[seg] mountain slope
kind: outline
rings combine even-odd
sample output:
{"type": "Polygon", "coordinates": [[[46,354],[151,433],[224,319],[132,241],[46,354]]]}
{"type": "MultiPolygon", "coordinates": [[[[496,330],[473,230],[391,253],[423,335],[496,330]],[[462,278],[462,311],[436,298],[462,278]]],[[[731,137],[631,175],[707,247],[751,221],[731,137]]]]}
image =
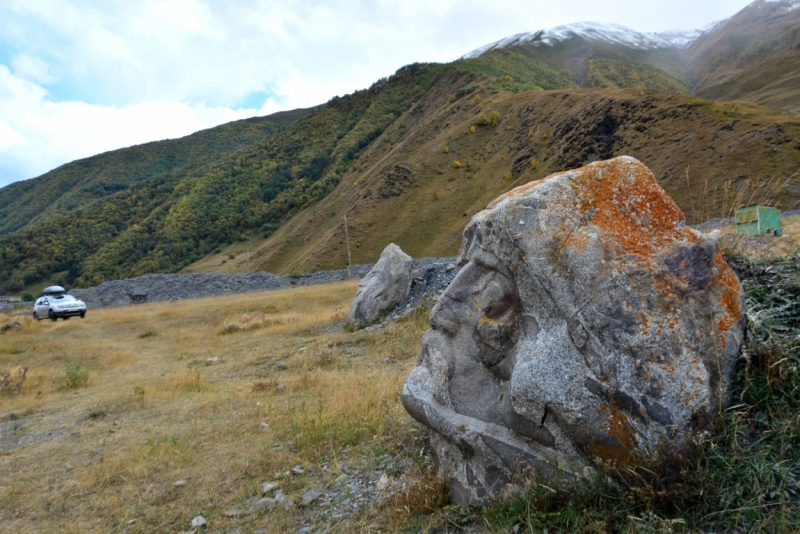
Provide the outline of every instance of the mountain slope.
{"type": "Polygon", "coordinates": [[[206,158],[212,158],[241,149],[285,128],[311,111],[302,109],[232,122],[192,134],[183,138],[152,142],[104,153],[65,164],[37,178],[14,183],[0,189],[0,236],[17,230],[25,226],[78,208],[93,200],[111,195],[160,174],[206,158]]]}
{"type": "Polygon", "coordinates": [[[742,86],[742,98],[793,98],[792,86],[782,92],[775,88],[795,76],[791,63],[754,62],[753,50],[779,58],[793,55],[796,31],[774,32],[774,41],[763,36],[784,24],[776,13],[794,17],[796,0],[765,3],[759,0],[735,18],[717,24],[700,35],[634,36],[623,29],[581,26],[518,37],[448,65],[414,64],[363,90],[289,117],[273,117],[269,123],[234,123],[207,132],[211,137],[179,149],[181,140],[135,147],[75,162],[42,177],[0,191],[1,222],[8,233],[0,236],[0,293],[47,282],[83,285],[155,272],[246,269],[246,256],[230,258],[249,246],[254,266],[281,273],[345,266],[343,215],[350,221],[354,262],[374,261],[387,242],[395,241],[414,256],[454,254],[466,219],[508,188],[553,172],[622,154],[634,155],[649,165],[693,222],[726,214],[739,203],[765,199],[784,208],[797,205],[799,194],[798,118],[744,102],[714,102],[691,96],[690,61],[705,61],[719,68],[701,83],[726,90],[742,86]],[[779,70],[773,77],[753,76],[749,69],[755,65],[779,70]],[[741,32],[753,36],[740,50],[734,46],[741,32]],[[722,68],[735,51],[736,69],[722,68]]]}
{"type": "Polygon", "coordinates": [[[16,290],[60,274],[66,284],[94,285],[103,279],[122,278],[154,272],[174,272],[222,246],[256,233],[271,233],[287,218],[315,203],[333,190],[355,156],[424,93],[442,72],[440,66],[412,65],[399,70],[393,77],[375,83],[370,89],[334,99],[283,129],[244,149],[191,163],[135,184],[129,188],[28,226],[0,239],[0,289],[16,290]]]}
{"type": "Polygon", "coordinates": [[[800,112],[800,0],[756,0],[729,19],[718,22],[705,30],[665,33],[641,33],[621,26],[593,23],[580,23],[515,35],[477,49],[463,57],[485,63],[503,62],[502,57],[520,53],[540,65],[560,74],[577,87],[647,88],[670,94],[692,94],[715,100],[740,100],[758,103],[777,110],[800,112]]]}
{"type": "Polygon", "coordinates": [[[773,1],[759,0],[749,5],[731,18],[698,37],[687,50],[688,62],[687,70],[697,95],[712,99],[745,100],[754,102],[776,109],[800,112],[800,0],[783,0],[773,1]]]}
{"type": "MultiPolygon", "coordinates": [[[[592,88],[640,88],[656,90],[668,94],[688,94],[690,90],[685,69],[682,49],[670,46],[657,46],[662,40],[649,41],[646,35],[633,32],[628,36],[633,43],[648,43],[648,46],[627,44],[620,34],[624,28],[619,27],[617,33],[608,32],[598,33],[588,31],[584,25],[574,25],[583,31],[576,31],[563,27],[552,32],[543,31],[513,37],[485,47],[465,56],[463,63],[467,66],[482,66],[487,74],[491,68],[508,70],[507,63],[535,65],[541,73],[547,73],[546,83],[537,84],[545,89],[562,89],[571,87],[592,88]]],[[[517,68],[521,71],[536,72],[531,69],[517,68]]]]}
{"type": "Polygon", "coordinates": [[[318,204],[299,214],[258,247],[251,243],[251,265],[273,272],[309,271],[346,267],[347,256],[342,215],[347,214],[354,264],[375,261],[385,245],[393,241],[414,257],[455,254],[459,248],[461,232],[469,217],[508,189],[559,171],[623,154],[634,156],[645,162],[693,222],[729,215],[739,203],[765,199],[785,209],[799,204],[800,192],[800,121],[755,105],[714,103],[638,90],[535,91],[515,93],[495,92],[495,79],[450,74],[441,78],[416,107],[393,124],[359,159],[358,167],[345,174],[337,189],[318,204]],[[488,116],[494,110],[501,115],[498,126],[475,126],[481,113],[488,116]],[[452,100],[459,86],[478,86],[471,94],[452,100]]]}

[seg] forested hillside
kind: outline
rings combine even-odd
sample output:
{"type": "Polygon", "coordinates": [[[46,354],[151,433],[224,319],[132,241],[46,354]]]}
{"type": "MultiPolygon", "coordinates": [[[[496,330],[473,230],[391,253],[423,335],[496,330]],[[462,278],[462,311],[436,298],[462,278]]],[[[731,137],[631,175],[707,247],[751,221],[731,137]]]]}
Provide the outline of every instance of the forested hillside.
{"type": "Polygon", "coordinates": [[[246,247],[252,251],[252,266],[280,273],[345,267],[343,214],[348,216],[354,262],[373,262],[387,243],[396,242],[414,256],[454,254],[466,219],[508,188],[589,162],[626,153],[649,165],[692,222],[728,214],[739,203],[763,199],[784,208],[797,207],[800,196],[800,124],[795,113],[800,99],[800,18],[796,0],[756,1],[734,17],[695,37],[691,45],[672,45],[684,37],[639,34],[617,26],[599,30],[583,25],[503,40],[447,65],[413,64],[368,88],[313,108],[236,122],[179,139],[132,147],[73,162],[40,177],[0,189],[0,293],[52,282],[82,286],[154,272],[245,271],[247,256],[234,257],[246,247]],[[711,101],[696,95],[738,100],[711,101]]]}
{"type": "Polygon", "coordinates": [[[133,184],[123,190],[15,232],[0,239],[0,287],[15,291],[59,274],[67,285],[92,285],[104,279],[121,278],[154,272],[176,272],[222,245],[241,239],[254,232],[268,234],[298,211],[315,203],[333,190],[356,156],[430,87],[443,70],[443,66],[411,65],[402,69],[391,78],[378,81],[369,89],[334,99],[285,128],[244,149],[212,158],[207,158],[133,184]]]}
{"type": "Polygon", "coordinates": [[[13,232],[29,224],[36,223],[50,217],[77,209],[96,199],[109,196],[161,174],[188,164],[229,153],[263,140],[266,136],[281,131],[311,110],[295,110],[232,122],[178,139],[153,142],[113,151],[68,163],[35,179],[17,182],[0,189],[0,236],[13,232]]]}

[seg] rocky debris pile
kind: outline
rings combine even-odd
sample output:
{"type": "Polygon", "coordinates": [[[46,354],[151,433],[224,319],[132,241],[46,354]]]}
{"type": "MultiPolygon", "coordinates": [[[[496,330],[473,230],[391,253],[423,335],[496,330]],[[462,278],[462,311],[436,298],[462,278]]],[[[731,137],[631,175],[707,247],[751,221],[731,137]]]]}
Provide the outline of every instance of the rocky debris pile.
{"type": "Polygon", "coordinates": [[[420,306],[432,306],[433,304],[449,285],[457,273],[456,258],[424,258],[419,260],[414,260],[411,271],[411,282],[409,290],[406,295],[380,324],[366,327],[365,330],[370,331],[382,328],[399,318],[410,314],[420,306]]]}
{"type": "Polygon", "coordinates": [[[390,243],[383,251],[378,261],[362,280],[359,286],[349,314],[350,323],[355,326],[366,326],[376,321],[384,313],[394,307],[408,295],[411,281],[412,258],[403,252],[397,245],[390,243]]]}
{"type": "MultiPolygon", "coordinates": [[[[250,273],[224,274],[210,273],[182,274],[153,274],[125,280],[111,281],[86,289],[73,289],[68,292],[88,305],[91,309],[155,302],[175,301],[288,288],[338,282],[348,280],[348,269],[324,271],[311,274],[279,276],[261,271],[250,273]]],[[[446,270],[453,262],[453,258],[422,258],[411,262],[411,286],[409,292],[395,309],[409,313],[427,298],[443,290],[454,276],[455,269],[446,270]]],[[[352,278],[363,278],[376,264],[364,264],[352,267],[352,278]]],[[[403,313],[396,312],[391,317],[395,318],[403,313]]]]}
{"type": "MultiPolygon", "coordinates": [[[[223,274],[214,273],[174,274],[152,274],[130,279],[104,282],[98,286],[85,289],[72,289],[68,293],[87,303],[87,308],[96,308],[122,306],[152,302],[174,301],[287,288],[294,286],[302,286],[336,282],[348,279],[347,269],[303,275],[293,275],[279,276],[261,271],[249,273],[223,274]]],[[[355,278],[363,276],[372,268],[371,264],[353,266],[352,273],[355,278]]]]}
{"type": "Polygon", "coordinates": [[[271,512],[276,509],[292,510],[296,513],[295,520],[299,522],[298,531],[317,531],[321,526],[324,532],[347,518],[357,516],[391,498],[404,484],[404,477],[399,473],[412,470],[413,464],[412,459],[402,459],[389,454],[369,462],[370,466],[363,465],[349,467],[343,464],[340,470],[334,469],[326,462],[307,471],[303,466],[297,466],[283,473],[275,473],[274,480],[262,483],[259,492],[243,502],[241,506],[226,510],[222,515],[233,518],[271,512]],[[285,485],[297,487],[298,483],[307,488],[285,494],[281,488],[285,485]]]}
{"type": "Polygon", "coordinates": [[[631,157],[618,157],[521,186],[500,197],[472,219],[463,234],[458,276],[432,310],[420,361],[406,381],[401,400],[409,413],[429,428],[438,474],[451,484],[453,501],[459,504],[485,503],[516,488],[515,483],[525,472],[576,480],[590,475],[596,462],[621,467],[640,460],[657,460],[664,447],[678,450],[705,430],[728,399],[733,370],[744,336],[743,290],[735,273],[726,263],[715,239],[685,226],[684,215],[643,164],[631,157]]]}

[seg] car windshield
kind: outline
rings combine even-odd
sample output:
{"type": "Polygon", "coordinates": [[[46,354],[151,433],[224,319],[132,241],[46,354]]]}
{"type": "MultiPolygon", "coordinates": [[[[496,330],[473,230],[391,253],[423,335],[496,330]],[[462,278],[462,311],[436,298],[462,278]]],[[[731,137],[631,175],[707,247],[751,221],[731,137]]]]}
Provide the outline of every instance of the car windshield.
{"type": "Polygon", "coordinates": [[[78,300],[74,297],[70,295],[58,295],[51,298],[60,302],[73,302],[78,300]]]}

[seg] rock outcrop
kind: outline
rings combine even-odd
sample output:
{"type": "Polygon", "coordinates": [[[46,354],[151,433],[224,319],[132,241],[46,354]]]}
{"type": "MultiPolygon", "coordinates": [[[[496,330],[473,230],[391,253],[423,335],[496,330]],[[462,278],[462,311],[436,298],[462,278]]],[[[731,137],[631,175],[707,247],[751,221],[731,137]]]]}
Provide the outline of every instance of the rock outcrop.
{"type": "Polygon", "coordinates": [[[396,245],[392,243],[385,248],[376,264],[362,280],[359,286],[351,308],[349,317],[352,324],[358,326],[368,325],[378,320],[382,314],[397,305],[408,295],[411,283],[412,258],[406,254],[396,245]]]}
{"type": "Polygon", "coordinates": [[[643,164],[631,157],[619,157],[529,183],[501,196],[474,217],[464,231],[457,275],[432,310],[420,360],[405,384],[402,400],[410,415],[432,429],[431,439],[439,474],[451,484],[456,503],[484,503],[515,487],[512,483],[524,474],[581,478],[599,461],[619,466],[656,457],[664,447],[679,449],[707,426],[727,400],[734,365],[743,339],[743,288],[713,239],[686,226],[683,214],[643,164]]]}

